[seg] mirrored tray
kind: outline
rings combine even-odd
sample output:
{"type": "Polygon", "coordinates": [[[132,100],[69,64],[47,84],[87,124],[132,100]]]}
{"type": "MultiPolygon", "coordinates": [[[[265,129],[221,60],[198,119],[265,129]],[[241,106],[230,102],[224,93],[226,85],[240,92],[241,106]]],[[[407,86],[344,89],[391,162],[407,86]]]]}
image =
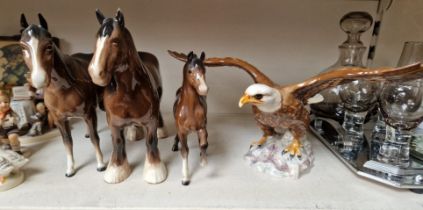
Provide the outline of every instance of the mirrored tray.
{"type": "Polygon", "coordinates": [[[423,193],[423,161],[411,156],[411,165],[407,168],[402,168],[370,159],[370,137],[374,123],[370,122],[365,125],[365,134],[366,140],[363,145],[363,147],[354,159],[349,158],[342,154],[339,146],[342,141],[342,138],[344,131],[340,124],[337,121],[325,118],[317,117],[313,117],[310,125],[310,129],[314,135],[328,147],[331,152],[353,172],[359,176],[397,188],[409,189],[417,193],[423,193]],[[317,130],[315,124],[316,120],[322,120],[321,128],[323,129],[317,130]]]}

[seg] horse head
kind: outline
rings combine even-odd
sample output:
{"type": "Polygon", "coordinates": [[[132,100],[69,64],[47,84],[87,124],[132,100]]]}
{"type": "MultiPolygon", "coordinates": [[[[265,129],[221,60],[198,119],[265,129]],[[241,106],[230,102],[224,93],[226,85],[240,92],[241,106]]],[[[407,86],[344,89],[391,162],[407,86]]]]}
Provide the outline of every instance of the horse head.
{"type": "MultiPolygon", "coordinates": [[[[131,49],[131,42],[133,46],[132,38],[129,33],[129,31],[125,28],[124,17],[121,11],[119,10],[114,18],[107,18],[98,10],[96,10],[96,16],[101,26],[97,33],[97,39],[93,57],[89,65],[88,69],[90,76],[94,83],[100,86],[105,86],[109,84],[112,78],[114,68],[115,69],[122,69],[118,67],[124,62],[127,57],[126,53],[131,49]]],[[[135,54],[136,56],[136,49],[135,54]]]]}
{"type": "Polygon", "coordinates": [[[188,55],[187,60],[185,64],[183,69],[184,75],[184,82],[186,82],[195,89],[198,94],[202,96],[203,96],[207,95],[208,89],[207,85],[205,81],[205,76],[206,70],[204,64],[205,57],[205,53],[203,51],[199,59],[196,54],[195,54],[191,51],[188,55]]]}
{"type": "Polygon", "coordinates": [[[23,58],[30,71],[30,82],[33,87],[38,88],[42,88],[48,86],[50,82],[50,74],[53,67],[54,59],[54,51],[56,47],[53,41],[51,34],[49,33],[47,23],[42,15],[38,14],[40,25],[29,25],[23,15],[21,17],[21,26],[26,28],[22,32],[20,42],[21,47],[22,45],[23,58]]]}

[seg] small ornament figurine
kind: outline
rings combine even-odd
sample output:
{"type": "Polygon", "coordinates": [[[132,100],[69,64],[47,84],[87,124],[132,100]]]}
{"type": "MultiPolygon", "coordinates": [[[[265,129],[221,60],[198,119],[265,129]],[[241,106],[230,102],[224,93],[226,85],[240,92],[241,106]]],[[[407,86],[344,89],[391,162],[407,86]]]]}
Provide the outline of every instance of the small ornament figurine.
{"type": "Polygon", "coordinates": [[[18,126],[19,118],[17,114],[11,109],[10,104],[10,97],[3,93],[1,94],[0,95],[0,137],[3,144],[2,148],[6,149],[10,149],[18,153],[22,154],[19,138],[19,130],[18,126]]]}
{"type": "Polygon", "coordinates": [[[0,149],[0,191],[5,191],[14,187],[20,184],[24,181],[24,175],[20,168],[24,166],[28,161],[25,157],[13,151],[0,149]]]}
{"type": "MultiPolygon", "coordinates": [[[[281,152],[286,153],[293,157],[301,158],[303,152],[307,152],[304,147],[301,141],[305,137],[310,118],[306,105],[319,102],[323,99],[318,93],[323,90],[329,88],[359,79],[382,82],[394,82],[407,81],[423,77],[423,68],[420,63],[415,64],[399,68],[384,68],[368,69],[357,67],[346,67],[341,71],[336,71],[326,72],[301,82],[288,85],[279,85],[272,80],[254,66],[242,60],[235,58],[228,57],[226,58],[209,58],[204,61],[205,66],[233,66],[241,68],[251,76],[256,84],[254,84],[248,87],[239,101],[239,106],[241,107],[246,104],[252,104],[255,117],[264,134],[258,141],[253,143],[253,145],[264,145],[267,139],[271,136],[284,134],[288,130],[292,136],[289,144],[287,144],[281,152]]],[[[169,52],[172,56],[180,60],[186,60],[187,55],[175,52],[169,52]]],[[[301,171],[300,164],[295,167],[301,171]]],[[[292,173],[297,177],[297,172],[292,173]]]]}
{"type": "Polygon", "coordinates": [[[183,176],[182,183],[183,185],[187,185],[190,183],[190,179],[188,163],[188,155],[189,151],[187,141],[187,137],[190,132],[197,132],[201,151],[201,166],[205,166],[207,163],[207,159],[206,152],[208,145],[207,139],[208,135],[206,127],[207,121],[207,108],[206,97],[208,90],[205,80],[205,68],[203,62],[205,58],[205,55],[203,51],[199,59],[192,51],[188,55],[187,60],[183,68],[183,84],[177,91],[176,95],[177,98],[173,108],[177,132],[172,150],[177,152],[179,141],[181,144],[181,155],[183,160],[182,167],[183,176]]]}
{"type": "Polygon", "coordinates": [[[154,55],[144,52],[138,53],[129,30],[125,26],[124,16],[119,9],[114,18],[107,18],[97,9],[96,15],[100,25],[98,32],[96,36],[97,40],[93,58],[88,69],[91,79],[95,84],[104,87],[104,105],[106,112],[108,125],[111,131],[113,144],[113,149],[107,169],[104,176],[104,180],[108,183],[118,183],[123,181],[131,174],[131,170],[126,153],[124,131],[125,127],[134,125],[137,127],[144,127],[146,131],[145,137],[147,149],[144,167],[144,181],[154,184],[162,182],[167,178],[167,170],[164,164],[161,160],[158,145],[158,136],[163,136],[163,121],[160,112],[160,102],[162,90],[158,61],[154,55]]]}
{"type": "Polygon", "coordinates": [[[32,136],[42,135],[46,130],[48,127],[47,111],[45,106],[44,103],[40,102],[36,104],[36,113],[30,117],[31,125],[31,127],[27,134],[27,135],[32,136]]]}
{"type": "Polygon", "coordinates": [[[87,72],[89,61],[78,56],[63,54],[55,43],[53,38],[48,29],[47,23],[41,14],[39,14],[40,25],[30,25],[23,19],[21,23],[24,28],[20,41],[25,61],[30,71],[29,82],[34,88],[43,89],[44,97],[44,102],[49,112],[49,117],[60,130],[67,155],[67,164],[65,176],[72,177],[76,172],[73,154],[73,140],[71,134],[71,130],[68,119],[72,117],[82,118],[85,122],[89,131],[89,136],[94,147],[97,163],[97,171],[104,171],[106,167],[103,161],[103,155],[100,148],[98,132],[97,131],[97,121],[96,108],[99,103],[100,105],[98,91],[101,88],[92,83],[87,72]]]}

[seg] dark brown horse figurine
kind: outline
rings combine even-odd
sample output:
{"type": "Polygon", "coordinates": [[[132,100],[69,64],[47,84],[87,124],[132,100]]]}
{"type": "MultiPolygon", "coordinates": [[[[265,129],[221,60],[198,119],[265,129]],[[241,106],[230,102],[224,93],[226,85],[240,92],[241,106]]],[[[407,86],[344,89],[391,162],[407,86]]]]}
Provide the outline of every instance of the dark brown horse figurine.
{"type": "Polygon", "coordinates": [[[203,62],[205,58],[205,55],[203,51],[199,59],[193,52],[189,52],[187,60],[183,68],[183,84],[177,91],[177,98],[173,108],[177,132],[172,150],[177,152],[178,148],[178,142],[181,142],[181,155],[183,160],[182,167],[182,171],[183,175],[182,184],[187,186],[190,182],[190,179],[188,163],[188,156],[189,150],[187,142],[187,137],[190,132],[197,132],[198,137],[201,150],[201,166],[205,166],[207,163],[207,159],[206,152],[208,145],[207,139],[208,135],[206,127],[207,121],[207,108],[206,97],[208,90],[205,80],[205,68],[203,62]]]}
{"type": "Polygon", "coordinates": [[[37,89],[44,88],[44,96],[45,104],[49,110],[55,124],[59,129],[62,135],[63,141],[66,147],[67,157],[67,165],[66,176],[71,178],[75,173],[73,151],[73,142],[69,125],[68,118],[78,117],[84,119],[87,125],[91,139],[96,151],[97,165],[97,170],[101,171],[105,170],[105,165],[103,162],[103,156],[99,146],[99,137],[97,131],[97,118],[96,114],[97,98],[97,91],[98,87],[91,82],[87,71],[88,65],[87,61],[77,56],[70,56],[62,54],[53,41],[45,20],[39,13],[40,26],[25,24],[26,28],[22,33],[20,44],[21,42],[25,62],[30,70],[30,84],[37,89]]]}
{"type": "Polygon", "coordinates": [[[163,126],[159,110],[161,94],[161,84],[158,66],[158,61],[154,55],[147,53],[143,53],[139,56],[135,47],[131,34],[125,26],[123,14],[118,10],[117,14],[115,18],[106,18],[98,9],[96,12],[97,18],[101,26],[97,34],[97,40],[95,52],[92,60],[89,66],[89,73],[94,83],[105,87],[104,98],[104,103],[107,115],[108,124],[112,134],[113,145],[113,149],[110,161],[104,177],[106,182],[111,183],[117,183],[123,181],[130,175],[131,169],[128,162],[123,135],[123,131],[124,127],[133,125],[146,127],[146,139],[147,151],[144,168],[144,180],[149,183],[159,183],[165,180],[167,175],[167,170],[160,158],[158,146],[157,128],[163,126]]]}

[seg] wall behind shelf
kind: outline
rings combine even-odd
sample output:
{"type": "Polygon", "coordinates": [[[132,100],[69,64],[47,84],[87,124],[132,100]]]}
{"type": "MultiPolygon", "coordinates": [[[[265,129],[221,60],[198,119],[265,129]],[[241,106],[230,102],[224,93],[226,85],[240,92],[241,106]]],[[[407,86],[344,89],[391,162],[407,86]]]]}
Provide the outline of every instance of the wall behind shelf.
{"type": "MultiPolygon", "coordinates": [[[[92,51],[95,43],[95,34],[99,27],[94,12],[96,8],[100,8],[106,16],[115,15],[116,8],[120,7],[124,13],[127,26],[133,34],[138,49],[152,52],[157,55],[160,61],[165,91],[163,99],[162,109],[166,112],[172,111],[175,90],[180,86],[182,77],[182,64],[167,55],[166,50],[171,49],[184,52],[193,50],[199,54],[203,49],[208,56],[232,56],[242,58],[257,66],[279,83],[289,83],[301,80],[317,73],[334,62],[338,55],[337,46],[345,40],[345,35],[338,27],[339,20],[346,12],[361,10],[374,14],[378,3],[374,1],[323,0],[280,0],[247,1],[239,0],[228,1],[220,0],[206,1],[186,0],[174,1],[170,0],[116,1],[85,1],[81,0],[69,1],[46,0],[30,1],[19,0],[13,1],[0,0],[0,35],[16,34],[19,30],[19,14],[25,13],[30,23],[37,23],[36,14],[40,11],[48,21],[51,32],[62,39],[64,52],[71,53],[92,51]]],[[[418,20],[415,16],[422,13],[423,2],[415,0],[395,1],[391,9],[387,14],[382,31],[382,35],[375,65],[395,65],[404,40],[417,39],[423,32],[421,27],[423,19],[418,20]],[[415,34],[409,31],[419,28],[415,34]]],[[[248,108],[238,109],[237,104],[238,98],[251,81],[247,75],[238,70],[227,68],[209,68],[207,78],[210,89],[208,100],[210,113],[229,113],[250,112],[248,108]]],[[[363,38],[364,44],[369,45],[370,31],[363,38]]]]}

